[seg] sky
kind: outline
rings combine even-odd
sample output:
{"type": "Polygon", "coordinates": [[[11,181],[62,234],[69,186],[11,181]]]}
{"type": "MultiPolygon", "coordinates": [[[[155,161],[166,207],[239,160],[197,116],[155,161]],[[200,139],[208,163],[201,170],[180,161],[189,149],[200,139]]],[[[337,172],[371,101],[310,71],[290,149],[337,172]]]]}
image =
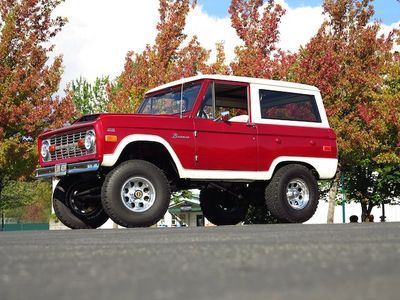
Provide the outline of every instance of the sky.
{"type": "MultiPolygon", "coordinates": [[[[400,4],[395,2],[398,0],[375,0],[373,4],[375,8],[375,18],[382,20],[386,24],[391,24],[396,22],[400,20],[400,6],[395,7],[400,4]]],[[[198,2],[208,14],[215,16],[222,17],[229,16],[227,11],[230,4],[230,0],[198,0],[198,2]]],[[[307,6],[311,6],[313,7],[322,5],[322,0],[287,0],[285,1],[291,8],[297,8],[307,6]]]]}
{"type": "MultiPolygon", "coordinates": [[[[121,73],[127,51],[141,52],[147,44],[153,44],[156,34],[156,25],[158,21],[158,0],[68,0],[57,8],[55,14],[68,17],[69,21],[53,41],[56,46],[53,55],[63,54],[64,73],[61,85],[61,90],[72,80],[82,77],[93,82],[97,76],[109,75],[112,80],[121,73]]],[[[232,60],[234,56],[234,48],[241,43],[231,25],[227,11],[231,0],[198,0],[198,5],[188,15],[185,33],[189,36],[197,35],[203,47],[213,50],[217,42],[224,42],[227,60],[232,60]]],[[[279,46],[285,50],[296,51],[301,45],[305,45],[317,31],[323,21],[321,0],[276,0],[287,10],[279,28],[281,37],[279,46]]],[[[389,32],[391,28],[400,26],[400,3],[395,0],[375,0],[376,10],[376,18],[382,21],[382,33],[389,32]]]]}

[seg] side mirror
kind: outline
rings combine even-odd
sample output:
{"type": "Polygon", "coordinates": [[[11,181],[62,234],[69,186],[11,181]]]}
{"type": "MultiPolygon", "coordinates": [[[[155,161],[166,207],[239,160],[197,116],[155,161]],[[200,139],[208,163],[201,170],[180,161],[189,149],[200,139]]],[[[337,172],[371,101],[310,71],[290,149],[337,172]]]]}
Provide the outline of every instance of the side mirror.
{"type": "Polygon", "coordinates": [[[219,121],[226,122],[230,119],[230,115],[229,111],[225,111],[221,112],[219,117],[214,120],[215,121],[219,121]]]}

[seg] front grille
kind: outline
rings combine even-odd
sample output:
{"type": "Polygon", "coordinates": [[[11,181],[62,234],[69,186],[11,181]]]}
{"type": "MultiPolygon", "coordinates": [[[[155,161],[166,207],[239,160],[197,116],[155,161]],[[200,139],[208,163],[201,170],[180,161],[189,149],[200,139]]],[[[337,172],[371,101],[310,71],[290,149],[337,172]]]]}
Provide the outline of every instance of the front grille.
{"type": "Polygon", "coordinates": [[[95,150],[90,150],[90,154],[86,148],[82,148],[78,146],[78,140],[85,139],[86,131],[82,131],[80,132],[76,132],[50,138],[50,145],[55,145],[55,152],[50,153],[50,161],[52,161],[82,156],[95,153],[95,150]]]}

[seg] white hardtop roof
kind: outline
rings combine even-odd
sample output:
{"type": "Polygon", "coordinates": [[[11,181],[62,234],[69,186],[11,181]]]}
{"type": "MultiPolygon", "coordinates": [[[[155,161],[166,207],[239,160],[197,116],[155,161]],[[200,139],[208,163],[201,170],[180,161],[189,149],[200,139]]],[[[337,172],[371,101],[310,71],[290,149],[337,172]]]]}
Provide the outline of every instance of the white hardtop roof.
{"type": "Polygon", "coordinates": [[[247,77],[236,76],[224,75],[199,75],[191,77],[184,78],[162,85],[147,91],[147,93],[151,93],[167,88],[186,83],[198,80],[208,79],[239,82],[254,84],[264,85],[278,87],[300,89],[312,91],[319,91],[319,89],[314,86],[296,83],[284,81],[272,80],[255,78],[247,77]]]}

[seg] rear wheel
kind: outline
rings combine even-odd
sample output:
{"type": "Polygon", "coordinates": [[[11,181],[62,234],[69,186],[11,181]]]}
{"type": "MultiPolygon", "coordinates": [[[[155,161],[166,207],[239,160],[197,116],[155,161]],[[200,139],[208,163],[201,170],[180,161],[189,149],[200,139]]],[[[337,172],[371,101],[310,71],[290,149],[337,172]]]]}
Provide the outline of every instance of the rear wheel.
{"type": "Polygon", "coordinates": [[[161,219],[168,209],[171,194],[169,183],[163,171],[154,165],[146,161],[140,160],[131,160],[123,163],[117,167],[107,175],[102,188],[102,201],[104,209],[113,221],[118,224],[125,227],[145,227],[153,225],[161,219]]]}
{"type": "Polygon", "coordinates": [[[267,186],[265,192],[265,197],[267,206],[271,213],[278,219],[293,223],[301,223],[310,219],[314,214],[317,208],[319,198],[318,185],[315,177],[309,169],[302,165],[292,164],[283,167],[277,171],[267,186]]]}
{"type": "Polygon", "coordinates": [[[244,220],[246,216],[249,206],[248,202],[244,199],[239,196],[232,194],[228,191],[221,190],[217,188],[212,187],[201,190],[200,195],[200,205],[204,215],[210,222],[216,225],[235,225],[244,220]]]}
{"type": "Polygon", "coordinates": [[[84,229],[97,228],[104,224],[108,220],[108,216],[103,209],[101,202],[101,198],[100,194],[101,188],[101,182],[96,178],[86,178],[74,176],[75,177],[64,177],[56,186],[53,196],[53,206],[57,217],[63,224],[72,229],[84,229]]]}

